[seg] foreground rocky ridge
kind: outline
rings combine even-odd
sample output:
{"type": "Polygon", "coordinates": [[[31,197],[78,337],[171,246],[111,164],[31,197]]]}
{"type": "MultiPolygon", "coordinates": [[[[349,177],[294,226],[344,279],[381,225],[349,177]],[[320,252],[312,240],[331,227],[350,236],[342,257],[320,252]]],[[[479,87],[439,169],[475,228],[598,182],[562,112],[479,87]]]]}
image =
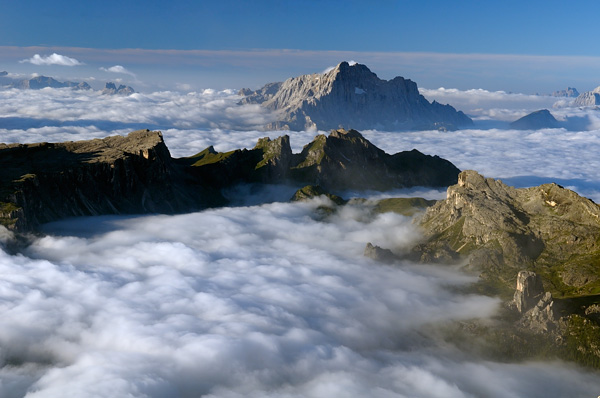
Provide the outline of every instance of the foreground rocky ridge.
{"type": "Polygon", "coordinates": [[[448,327],[446,338],[468,351],[472,349],[474,338],[482,345],[476,345],[493,359],[517,360],[559,358],[571,360],[583,365],[600,368],[600,205],[556,184],[545,184],[537,187],[518,189],[505,185],[501,181],[483,177],[475,171],[462,171],[457,184],[449,187],[446,199],[429,206],[420,206],[423,213],[415,219],[424,234],[423,240],[406,255],[367,243],[364,255],[384,263],[395,263],[406,258],[428,263],[463,264],[466,269],[479,274],[480,280],[466,290],[503,298],[503,306],[491,324],[475,320],[448,327]]]}
{"type": "MultiPolygon", "coordinates": [[[[545,184],[537,187],[517,189],[506,185],[500,181],[484,177],[473,171],[465,171],[460,174],[458,183],[448,188],[447,198],[428,208],[419,222],[425,233],[425,241],[413,249],[420,261],[467,262],[467,268],[480,274],[479,292],[498,294],[506,299],[505,304],[509,312],[493,331],[487,330],[484,337],[491,341],[499,355],[524,359],[539,356],[559,357],[575,361],[584,365],[600,368],[600,225],[600,205],[556,184],[545,184]],[[518,340],[526,348],[521,352],[513,347],[518,340]]],[[[481,333],[482,325],[475,325],[473,329],[481,333]]]]}
{"type": "Polygon", "coordinates": [[[425,155],[415,150],[389,155],[373,145],[355,130],[340,130],[332,132],[329,136],[319,135],[298,154],[292,154],[288,135],[276,139],[262,138],[252,150],[243,149],[218,154],[212,146],[191,157],[176,159],[172,158],[160,132],[141,130],[124,137],[118,136],[79,142],[0,145],[0,224],[15,231],[31,231],[41,224],[68,217],[109,214],[179,213],[228,204],[221,190],[236,184],[251,183],[283,183],[320,185],[329,190],[360,189],[384,190],[418,185],[427,186],[447,186],[456,182],[459,170],[449,162],[436,156],[425,155]]]}
{"type": "Polygon", "coordinates": [[[398,76],[388,81],[380,79],[364,65],[358,64],[351,65],[346,62],[342,62],[330,71],[291,78],[281,83],[270,83],[255,91],[244,89],[239,92],[246,97],[240,103],[245,104],[258,104],[279,114],[279,120],[267,126],[267,128],[296,130],[317,129],[326,130],[353,127],[359,129],[374,129],[398,130],[417,129],[451,129],[472,124],[472,120],[462,112],[455,110],[451,105],[443,105],[436,102],[430,103],[419,93],[416,83],[398,76]]]}
{"type": "Polygon", "coordinates": [[[464,256],[469,258],[469,268],[481,271],[484,278],[503,287],[513,289],[518,270],[528,269],[536,272],[542,276],[546,289],[556,296],[564,296],[600,293],[600,207],[594,202],[556,184],[545,184],[537,187],[517,189],[506,185],[500,181],[486,178],[473,171],[464,171],[459,176],[458,184],[448,188],[447,199],[439,202],[428,210],[420,221],[427,237],[426,241],[414,250],[424,260],[441,260],[454,259],[464,256]]]}

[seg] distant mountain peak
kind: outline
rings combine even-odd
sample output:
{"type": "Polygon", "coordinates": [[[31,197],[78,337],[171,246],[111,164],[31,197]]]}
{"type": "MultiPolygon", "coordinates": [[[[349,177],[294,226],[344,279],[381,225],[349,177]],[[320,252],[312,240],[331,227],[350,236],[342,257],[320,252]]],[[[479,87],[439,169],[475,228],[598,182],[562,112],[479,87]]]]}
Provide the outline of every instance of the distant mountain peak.
{"type": "Polygon", "coordinates": [[[546,109],[542,109],[531,113],[511,123],[510,127],[514,129],[525,130],[535,130],[545,128],[558,128],[560,124],[556,118],[546,109]]]}
{"type": "Polygon", "coordinates": [[[111,82],[106,82],[104,90],[103,88],[102,94],[109,95],[124,95],[126,96],[135,93],[135,91],[132,87],[124,85],[120,85],[117,87],[115,83],[111,82]]]}
{"type": "Polygon", "coordinates": [[[255,92],[244,88],[239,94],[245,96],[239,103],[244,104],[259,104],[265,108],[281,113],[279,120],[265,127],[272,129],[282,129],[297,130],[313,129],[328,130],[342,127],[346,128],[369,129],[375,128],[393,130],[451,128],[472,124],[472,120],[463,113],[448,105],[442,105],[436,102],[430,103],[419,93],[417,85],[412,81],[399,76],[391,80],[382,80],[365,65],[343,61],[327,72],[293,77],[283,82],[270,83],[255,92]]]}

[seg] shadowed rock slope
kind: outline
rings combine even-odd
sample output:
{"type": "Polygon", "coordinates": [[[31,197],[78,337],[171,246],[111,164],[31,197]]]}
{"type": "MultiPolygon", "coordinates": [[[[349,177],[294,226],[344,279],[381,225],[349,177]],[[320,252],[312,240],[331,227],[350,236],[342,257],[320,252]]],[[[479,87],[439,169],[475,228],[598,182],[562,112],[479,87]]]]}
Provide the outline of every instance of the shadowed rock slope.
{"type": "Polygon", "coordinates": [[[364,65],[358,64],[350,65],[346,62],[342,62],[330,71],[291,78],[282,83],[270,83],[255,92],[244,88],[239,94],[247,96],[240,103],[258,104],[279,113],[280,119],[266,127],[272,129],[287,129],[296,131],[310,129],[330,130],[342,127],[346,128],[399,130],[418,129],[451,129],[472,124],[472,120],[462,112],[456,110],[451,106],[428,101],[419,93],[416,83],[398,76],[388,81],[380,79],[364,65]]]}
{"type": "Polygon", "coordinates": [[[456,182],[459,170],[446,160],[412,151],[389,155],[374,146],[356,131],[335,131],[328,137],[320,135],[299,154],[292,153],[288,136],[260,139],[254,148],[218,153],[212,146],[191,157],[176,159],[171,157],[160,132],[141,130],[128,135],[78,142],[0,145],[0,225],[19,232],[34,230],[40,224],[68,217],[109,214],[178,213],[228,204],[220,190],[241,183],[285,183],[322,185],[325,189],[376,189],[381,190],[418,185],[431,186],[447,186],[456,182]]]}
{"type": "Polygon", "coordinates": [[[8,228],[20,231],[35,229],[39,224],[67,217],[106,214],[174,213],[202,207],[215,203],[216,196],[210,190],[187,182],[180,168],[173,161],[160,133],[143,130],[131,133],[126,137],[118,136],[79,142],[0,145],[0,222],[8,228]]]}
{"type": "Polygon", "coordinates": [[[545,128],[559,128],[560,124],[558,120],[546,109],[542,109],[531,113],[509,124],[512,129],[524,130],[533,130],[545,128]]]}
{"type": "Polygon", "coordinates": [[[210,147],[196,155],[185,159],[197,179],[211,186],[223,187],[239,182],[250,182],[271,183],[290,182],[305,185],[318,185],[327,190],[385,190],[415,186],[447,186],[456,182],[459,171],[452,163],[436,156],[425,155],[416,150],[400,152],[391,156],[369,142],[357,130],[339,130],[331,131],[329,136],[317,135],[313,141],[305,146],[300,154],[293,154],[290,147],[288,135],[275,140],[261,139],[253,150],[238,150],[225,153],[217,153],[210,147]]]}

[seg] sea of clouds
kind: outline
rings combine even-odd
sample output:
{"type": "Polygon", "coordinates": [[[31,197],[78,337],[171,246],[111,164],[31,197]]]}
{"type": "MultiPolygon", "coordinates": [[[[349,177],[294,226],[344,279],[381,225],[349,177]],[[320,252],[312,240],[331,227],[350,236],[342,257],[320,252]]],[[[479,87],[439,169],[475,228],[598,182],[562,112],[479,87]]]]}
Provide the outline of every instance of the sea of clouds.
{"type": "MultiPolygon", "coordinates": [[[[390,266],[378,264],[361,256],[366,242],[403,251],[420,239],[410,219],[393,213],[371,217],[368,204],[348,207],[324,221],[314,215],[322,200],[305,203],[262,203],[242,189],[229,194],[240,197],[239,206],[176,216],[98,217],[63,221],[47,225],[42,236],[17,255],[0,251],[0,397],[333,397],[541,397],[552,396],[591,397],[600,394],[599,375],[565,363],[498,363],[461,352],[434,332],[449,322],[492,317],[500,304],[494,298],[456,293],[456,288],[474,280],[451,267],[431,267],[404,262],[390,266]]],[[[47,89],[38,91],[0,90],[0,142],[60,141],[99,138],[140,128],[160,129],[173,156],[189,156],[212,144],[221,151],[254,146],[258,138],[286,133],[259,131],[273,116],[255,106],[239,107],[233,91],[190,93],[162,92],[110,98],[95,92],[47,89]]],[[[553,180],[600,200],[600,180],[597,176],[600,131],[590,124],[583,130],[555,129],[517,132],[501,125],[511,118],[490,120],[492,113],[482,114],[473,128],[454,132],[399,132],[363,131],[364,136],[389,153],[413,149],[447,158],[462,169],[473,169],[523,187],[553,180]]],[[[510,102],[510,94],[492,93],[502,99],[491,103],[488,94],[481,94],[481,109],[498,109],[516,119],[525,111],[539,110],[540,99],[510,102]]],[[[291,145],[296,152],[312,139],[316,132],[292,132],[291,145]]],[[[595,111],[560,107],[559,117],[595,117],[595,111]]],[[[443,191],[414,189],[399,194],[442,198],[443,191]]],[[[290,187],[271,187],[270,197],[288,198],[290,187]]],[[[0,230],[0,244],[10,236],[6,230],[0,230]]],[[[468,91],[455,95],[469,98],[468,91]]]]}

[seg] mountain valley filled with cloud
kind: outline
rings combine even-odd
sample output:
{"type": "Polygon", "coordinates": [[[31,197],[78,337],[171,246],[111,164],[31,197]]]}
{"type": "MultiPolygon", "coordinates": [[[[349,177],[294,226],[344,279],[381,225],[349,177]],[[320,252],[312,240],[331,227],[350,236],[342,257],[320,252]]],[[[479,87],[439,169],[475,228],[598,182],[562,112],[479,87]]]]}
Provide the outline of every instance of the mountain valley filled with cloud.
{"type": "MultiPolygon", "coordinates": [[[[389,267],[361,256],[366,242],[407,249],[420,239],[419,231],[408,217],[387,213],[373,217],[367,205],[348,207],[324,221],[313,216],[324,198],[304,203],[286,203],[293,190],[275,187],[274,203],[246,204],[241,196],[239,206],[173,216],[107,216],[60,221],[46,226],[43,234],[18,254],[0,253],[2,314],[0,330],[0,395],[37,397],[106,395],[163,397],[314,396],[498,397],[554,395],[591,396],[600,389],[596,373],[562,362],[502,363],[462,351],[435,333],[449,323],[478,318],[493,324],[500,303],[493,297],[456,293],[475,279],[452,266],[425,266],[406,261],[389,267]]],[[[5,143],[54,142],[101,138],[143,127],[161,130],[173,156],[189,156],[213,144],[218,151],[252,147],[259,137],[288,134],[295,153],[318,132],[259,131],[272,115],[256,105],[238,105],[239,97],[233,91],[161,92],[114,97],[66,89],[21,90],[0,90],[0,134],[5,143]]],[[[501,93],[438,90],[423,90],[424,95],[465,107],[476,122],[472,128],[455,131],[362,131],[365,137],[389,153],[414,149],[444,157],[463,169],[475,169],[487,176],[525,187],[553,180],[595,200],[600,200],[600,182],[596,176],[599,133],[595,123],[597,109],[551,108],[558,118],[581,117],[589,121],[584,130],[550,129],[527,131],[510,130],[506,123],[557,99],[501,93]]],[[[418,194],[433,199],[443,199],[445,190],[418,190],[418,194]]],[[[374,191],[343,194],[379,197],[374,191]]],[[[414,196],[415,189],[387,194],[414,196]]]]}
{"type": "Polygon", "coordinates": [[[76,0],[3,2],[0,13],[0,398],[337,398],[590,398],[600,396],[600,69],[596,42],[598,1],[456,2],[253,0],[77,2],[76,0]]]}

